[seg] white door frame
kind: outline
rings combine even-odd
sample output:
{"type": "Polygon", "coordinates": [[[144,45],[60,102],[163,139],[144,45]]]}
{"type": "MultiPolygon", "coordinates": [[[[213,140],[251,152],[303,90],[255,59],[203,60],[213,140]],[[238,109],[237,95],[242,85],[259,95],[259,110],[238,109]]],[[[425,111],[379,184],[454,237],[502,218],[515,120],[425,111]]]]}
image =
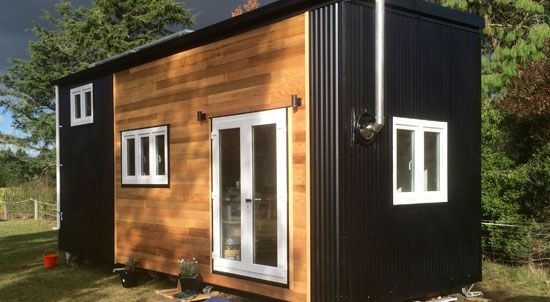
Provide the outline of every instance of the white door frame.
{"type": "Polygon", "coordinates": [[[288,202],[287,161],[286,108],[216,118],[212,119],[212,190],[213,212],[213,270],[221,272],[230,273],[284,284],[288,284],[288,202]],[[277,267],[255,264],[253,262],[253,225],[252,221],[253,209],[250,203],[246,203],[245,199],[252,198],[252,127],[265,124],[276,124],[276,132],[277,186],[277,267]],[[221,239],[221,215],[220,206],[221,202],[220,181],[220,165],[219,131],[225,129],[233,129],[240,128],[241,172],[240,186],[241,194],[241,260],[231,260],[223,258],[221,239]]]}

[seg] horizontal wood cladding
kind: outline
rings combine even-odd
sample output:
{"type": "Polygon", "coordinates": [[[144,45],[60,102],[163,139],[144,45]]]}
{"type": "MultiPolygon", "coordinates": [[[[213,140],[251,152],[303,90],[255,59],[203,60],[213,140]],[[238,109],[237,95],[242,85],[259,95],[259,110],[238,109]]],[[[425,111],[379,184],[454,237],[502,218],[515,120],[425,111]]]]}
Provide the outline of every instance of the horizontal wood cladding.
{"type": "Polygon", "coordinates": [[[304,14],[289,19],[116,73],[115,78],[115,182],[116,262],[124,263],[130,255],[143,259],[142,267],[175,275],[178,271],[177,259],[184,257],[198,257],[200,264],[201,274],[206,282],[285,300],[306,301],[308,263],[306,239],[306,116],[308,103],[305,97],[305,41],[304,14]],[[212,273],[211,262],[211,159],[210,122],[197,122],[196,111],[202,111],[212,117],[251,112],[290,106],[293,93],[303,98],[305,104],[297,110],[288,109],[289,173],[289,289],[212,273]],[[121,152],[120,131],[154,126],[169,124],[170,187],[166,188],[121,187],[121,152]]]}

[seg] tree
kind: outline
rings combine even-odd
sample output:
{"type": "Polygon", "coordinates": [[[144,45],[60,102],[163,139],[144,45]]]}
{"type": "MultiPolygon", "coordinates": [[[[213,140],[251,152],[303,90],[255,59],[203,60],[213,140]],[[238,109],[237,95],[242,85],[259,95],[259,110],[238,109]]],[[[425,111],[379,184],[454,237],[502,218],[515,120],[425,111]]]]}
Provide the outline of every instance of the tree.
{"type": "Polygon", "coordinates": [[[51,82],[73,72],[84,69],[92,63],[123,52],[152,41],[168,34],[180,27],[186,27],[193,24],[193,18],[188,10],[179,3],[169,0],[94,0],[92,8],[74,8],[68,1],[62,0],[57,4],[58,18],[46,12],[42,18],[50,24],[44,27],[35,23],[31,30],[36,36],[36,40],[29,43],[29,60],[18,59],[12,60],[5,75],[0,76],[0,106],[11,112],[14,120],[13,127],[27,135],[22,137],[0,133],[0,143],[16,146],[41,154],[37,159],[43,160],[42,164],[45,168],[54,166],[55,115],[55,101],[51,82]]]}
{"type": "Polygon", "coordinates": [[[519,65],[528,62],[540,60],[544,57],[544,49],[546,41],[550,38],[550,31],[548,9],[550,8],[547,0],[431,0],[444,6],[468,12],[482,17],[486,23],[483,30],[482,51],[482,86],[484,99],[495,99],[499,97],[502,90],[510,78],[517,75],[519,65]]]}
{"type": "Polygon", "coordinates": [[[530,219],[542,221],[548,220],[541,208],[548,208],[548,191],[550,175],[548,124],[548,48],[544,49],[550,38],[549,14],[550,5],[547,0],[432,0],[445,6],[466,11],[483,17],[485,24],[482,41],[482,178],[482,206],[484,219],[507,221],[520,221],[530,219]]]}
{"type": "Polygon", "coordinates": [[[244,4],[240,5],[239,5],[232,11],[231,16],[234,17],[235,17],[244,13],[247,12],[251,11],[259,7],[259,5],[260,5],[258,0],[247,0],[244,4]]]}
{"type": "Polygon", "coordinates": [[[506,138],[506,145],[500,148],[505,151],[505,155],[514,165],[514,173],[518,175],[516,183],[521,184],[522,191],[515,201],[520,206],[520,212],[526,217],[541,221],[548,220],[550,212],[550,41],[548,41],[545,53],[546,57],[542,60],[537,62],[530,62],[520,66],[518,75],[511,78],[506,87],[506,92],[498,102],[498,107],[502,110],[503,121],[500,126],[506,138]]]}
{"type": "Polygon", "coordinates": [[[39,171],[35,171],[36,167],[32,167],[32,162],[27,154],[21,150],[13,151],[9,149],[0,150],[0,171],[0,188],[12,186],[27,181],[32,175],[39,174],[39,171]]]}
{"type": "Polygon", "coordinates": [[[541,117],[550,115],[550,42],[548,42],[546,48],[546,56],[543,60],[535,62],[529,62],[520,67],[518,75],[510,79],[506,89],[506,93],[499,101],[499,105],[507,111],[521,117],[541,117]]]}

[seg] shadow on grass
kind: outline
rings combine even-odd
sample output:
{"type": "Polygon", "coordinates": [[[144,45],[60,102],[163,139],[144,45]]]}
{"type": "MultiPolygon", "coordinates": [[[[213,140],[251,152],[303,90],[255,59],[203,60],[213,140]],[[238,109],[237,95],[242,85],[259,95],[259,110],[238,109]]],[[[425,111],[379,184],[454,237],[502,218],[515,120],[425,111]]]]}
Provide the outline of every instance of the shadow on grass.
{"type": "Polygon", "coordinates": [[[88,301],[111,300],[146,301],[155,288],[172,286],[161,281],[154,281],[144,274],[140,275],[140,287],[131,289],[125,289],[120,286],[118,275],[112,273],[112,267],[93,264],[87,265],[73,266],[65,264],[63,257],[59,257],[56,268],[45,269],[42,257],[45,250],[57,250],[57,231],[45,231],[36,233],[0,237],[0,301],[88,301]]]}
{"type": "MultiPolygon", "coordinates": [[[[42,259],[42,255],[44,251],[53,249],[56,250],[57,236],[57,232],[53,231],[46,231],[44,232],[33,233],[22,235],[17,235],[2,237],[0,237],[0,275],[8,275],[37,267],[42,259]]],[[[6,282],[3,276],[0,284],[4,284],[6,282]]]]}
{"type": "MultiPolygon", "coordinates": [[[[42,257],[45,250],[57,250],[57,231],[45,231],[47,227],[32,221],[14,221],[0,223],[0,301],[99,301],[164,301],[154,294],[155,290],[173,288],[177,285],[161,275],[155,279],[151,279],[146,272],[140,271],[138,287],[127,289],[121,286],[118,274],[112,272],[112,265],[82,264],[78,266],[66,265],[63,255],[60,251],[56,268],[45,269],[42,257]]],[[[221,297],[235,302],[266,301],[262,298],[256,297],[244,298],[222,293],[221,297]]]]}

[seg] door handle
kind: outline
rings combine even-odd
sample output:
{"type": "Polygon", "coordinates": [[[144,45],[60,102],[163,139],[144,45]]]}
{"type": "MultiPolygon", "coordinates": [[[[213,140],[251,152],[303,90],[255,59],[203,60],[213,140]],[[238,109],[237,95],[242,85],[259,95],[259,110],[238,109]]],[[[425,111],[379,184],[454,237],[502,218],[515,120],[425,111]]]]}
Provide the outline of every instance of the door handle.
{"type": "Polygon", "coordinates": [[[252,202],[252,199],[247,198],[246,200],[245,198],[245,202],[249,203],[252,202]]]}
{"type": "Polygon", "coordinates": [[[254,198],[254,201],[262,201],[262,199],[260,198],[254,198]]]}

